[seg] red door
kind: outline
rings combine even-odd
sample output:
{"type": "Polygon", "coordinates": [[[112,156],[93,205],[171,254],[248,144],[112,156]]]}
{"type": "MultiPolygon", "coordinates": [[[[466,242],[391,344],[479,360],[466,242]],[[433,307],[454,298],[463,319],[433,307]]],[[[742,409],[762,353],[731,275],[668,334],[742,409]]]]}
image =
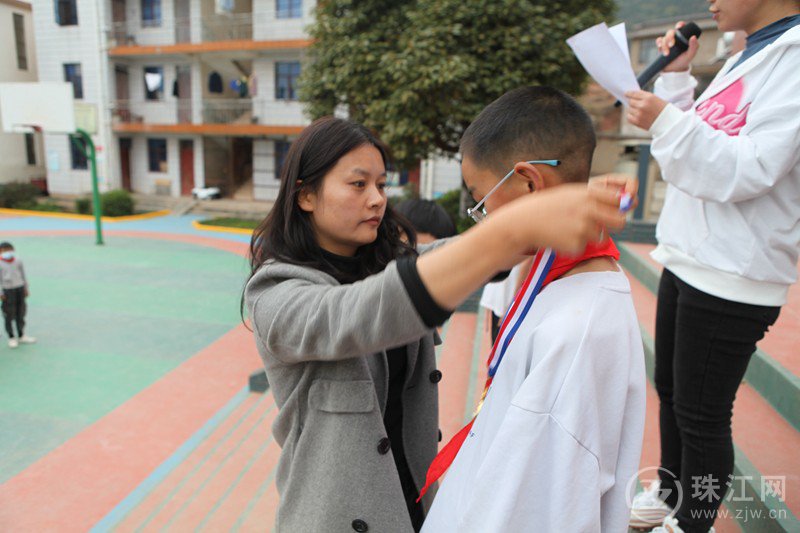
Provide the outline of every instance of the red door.
{"type": "Polygon", "coordinates": [[[119,141],[120,163],[121,184],[123,189],[127,191],[132,192],[131,180],[130,161],[131,139],[125,138],[121,138],[119,141]]]}
{"type": "Polygon", "coordinates": [[[181,186],[181,195],[187,196],[190,195],[194,186],[194,159],[193,140],[180,140],[180,164],[181,186]]]}

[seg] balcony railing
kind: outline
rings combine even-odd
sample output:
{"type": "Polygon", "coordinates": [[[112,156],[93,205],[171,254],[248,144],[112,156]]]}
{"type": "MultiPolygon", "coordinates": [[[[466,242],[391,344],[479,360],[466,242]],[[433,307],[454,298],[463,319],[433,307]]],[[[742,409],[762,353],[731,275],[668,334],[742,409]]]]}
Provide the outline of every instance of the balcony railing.
{"type": "Polygon", "coordinates": [[[215,14],[203,17],[164,19],[157,25],[150,21],[144,23],[139,19],[113,23],[106,33],[111,46],[143,46],[243,40],[301,39],[307,38],[303,28],[309,21],[298,17],[282,17],[275,13],[239,13],[235,14],[215,14]]]}
{"type": "Polygon", "coordinates": [[[171,99],[155,101],[143,100],[117,100],[111,105],[113,119],[117,123],[175,124],[227,124],[234,125],[257,124],[275,126],[301,126],[309,122],[302,114],[302,105],[298,102],[291,102],[261,98],[238,98],[236,99],[206,99],[202,100],[182,99],[171,99]]]}

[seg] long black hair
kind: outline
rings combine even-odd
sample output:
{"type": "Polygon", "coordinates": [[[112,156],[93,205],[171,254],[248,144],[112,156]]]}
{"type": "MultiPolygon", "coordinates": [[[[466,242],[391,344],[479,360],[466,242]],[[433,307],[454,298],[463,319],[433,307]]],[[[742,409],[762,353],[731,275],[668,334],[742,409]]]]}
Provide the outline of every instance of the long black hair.
{"type": "Polygon", "coordinates": [[[416,243],[415,232],[407,221],[387,206],[375,241],[360,247],[356,253],[361,269],[357,275],[342,271],[326,258],[316,239],[309,213],[299,208],[298,193],[304,189],[313,192],[319,192],[325,176],[344,155],[364,145],[374,146],[380,153],[384,163],[388,168],[388,150],[380,140],[365,127],[352,121],[333,117],[324,117],[311,123],[291,145],[281,169],[279,193],[271,211],[255,230],[250,243],[250,278],[267,261],[271,259],[286,263],[311,267],[326,272],[341,282],[351,282],[382,271],[389,263],[400,255],[413,254],[416,243]],[[402,232],[406,235],[408,242],[401,240],[402,232]]]}

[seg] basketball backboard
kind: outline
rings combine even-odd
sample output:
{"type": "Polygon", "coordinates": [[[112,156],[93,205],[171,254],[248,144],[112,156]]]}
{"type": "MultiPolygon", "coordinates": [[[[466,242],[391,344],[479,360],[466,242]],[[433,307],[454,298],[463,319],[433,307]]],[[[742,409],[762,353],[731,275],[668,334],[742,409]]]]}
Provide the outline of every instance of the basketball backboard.
{"type": "Polygon", "coordinates": [[[26,132],[34,129],[49,133],[76,133],[76,117],[72,85],[68,83],[50,82],[40,82],[38,83],[0,83],[0,116],[2,120],[2,130],[8,132],[26,132]]]}

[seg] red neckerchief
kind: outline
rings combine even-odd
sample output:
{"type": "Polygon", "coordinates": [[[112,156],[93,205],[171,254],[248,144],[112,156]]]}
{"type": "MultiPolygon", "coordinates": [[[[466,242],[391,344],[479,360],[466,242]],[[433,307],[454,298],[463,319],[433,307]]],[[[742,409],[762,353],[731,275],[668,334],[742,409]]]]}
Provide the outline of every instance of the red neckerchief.
{"type": "MultiPolygon", "coordinates": [[[[419,502],[431,485],[437,481],[451,465],[471,429],[492,381],[492,377],[488,377],[475,417],[450,440],[437,455],[430,466],[427,473],[425,486],[420,490],[419,502]]],[[[541,286],[540,291],[553,281],[558,279],[581,263],[595,258],[608,257],[619,260],[620,254],[612,240],[608,239],[605,243],[590,243],[581,255],[572,257],[557,254],[541,286]]],[[[522,287],[515,297],[514,301],[504,320],[494,346],[491,351],[487,365],[491,362],[498,347],[498,342],[503,336],[504,331],[509,325],[510,320],[521,303],[531,282],[542,254],[541,249],[536,255],[536,259],[522,287]]]]}

